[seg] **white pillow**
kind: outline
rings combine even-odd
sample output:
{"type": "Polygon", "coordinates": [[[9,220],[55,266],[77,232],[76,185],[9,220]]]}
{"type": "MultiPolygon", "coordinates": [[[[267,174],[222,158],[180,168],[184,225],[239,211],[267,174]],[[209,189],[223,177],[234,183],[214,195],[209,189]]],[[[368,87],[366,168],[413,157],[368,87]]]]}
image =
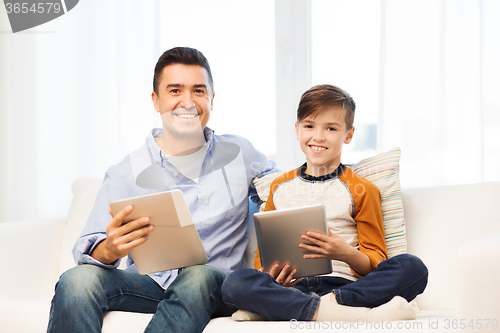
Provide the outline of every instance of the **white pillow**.
{"type": "Polygon", "coordinates": [[[382,200],[382,211],[384,227],[388,256],[392,257],[399,254],[407,253],[406,228],[404,217],[399,176],[399,172],[400,148],[394,148],[388,152],[380,154],[376,156],[365,159],[351,166],[352,170],[377,186],[381,194],[382,200]]]}

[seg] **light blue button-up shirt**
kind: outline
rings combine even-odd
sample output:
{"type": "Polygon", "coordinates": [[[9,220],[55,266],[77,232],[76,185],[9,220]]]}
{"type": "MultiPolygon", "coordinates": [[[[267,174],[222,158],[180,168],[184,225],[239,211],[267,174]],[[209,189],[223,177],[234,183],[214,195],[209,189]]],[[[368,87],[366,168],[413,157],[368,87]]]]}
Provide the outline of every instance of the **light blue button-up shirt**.
{"type": "MultiPolygon", "coordinates": [[[[178,189],[182,191],[208,258],[208,264],[227,272],[248,266],[244,257],[244,252],[249,240],[245,219],[248,212],[248,196],[256,197],[255,189],[251,186],[253,177],[258,177],[275,170],[276,165],[254,147],[248,140],[236,135],[215,135],[211,129],[205,127],[205,136],[208,146],[199,178],[195,181],[185,177],[182,172],[171,164],[155,142],[155,138],[161,136],[162,129],[154,129],[148,136],[144,145],[107,170],[102,186],[98,193],[94,207],[84,228],[73,249],[73,254],[77,264],[93,264],[108,268],[115,268],[119,266],[120,260],[110,265],[103,264],[90,256],[95,247],[106,237],[106,227],[112,219],[108,211],[110,203],[114,201],[169,190],[178,189]],[[147,181],[143,182],[146,174],[147,181]],[[156,170],[150,174],[151,169],[156,170]]],[[[166,289],[177,275],[177,270],[149,274],[157,283],[166,289]]],[[[130,254],[127,258],[127,270],[137,271],[130,254]]]]}

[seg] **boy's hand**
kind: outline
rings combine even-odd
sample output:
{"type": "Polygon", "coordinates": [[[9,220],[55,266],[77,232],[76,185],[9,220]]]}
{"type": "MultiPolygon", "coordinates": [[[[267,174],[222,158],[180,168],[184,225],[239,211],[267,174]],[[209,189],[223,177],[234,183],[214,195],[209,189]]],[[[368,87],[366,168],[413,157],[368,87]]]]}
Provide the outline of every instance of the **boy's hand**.
{"type": "Polygon", "coordinates": [[[371,263],[369,257],[365,254],[351,246],[342,238],[338,235],[333,233],[329,230],[329,234],[328,236],[322,233],[309,231],[301,235],[302,239],[311,242],[316,245],[310,245],[303,243],[298,244],[300,247],[315,253],[302,256],[307,259],[316,258],[327,258],[333,260],[339,260],[346,263],[358,273],[363,276],[366,275],[372,271],[371,263]]]}
{"type": "MultiPolygon", "coordinates": [[[[289,264],[285,264],[281,271],[279,271],[279,267],[280,267],[279,263],[275,263],[272,267],[269,273],[279,284],[285,287],[292,287],[302,280],[300,279],[302,278],[296,279],[293,278],[296,272],[295,268],[293,269],[288,273],[289,268],[290,270],[290,266],[289,264]]],[[[262,266],[259,271],[264,272],[264,268],[262,266]]]]}
{"type": "Polygon", "coordinates": [[[129,205],[114,216],[112,214],[110,209],[109,211],[113,219],[107,226],[106,230],[107,238],[98,244],[91,254],[92,257],[101,262],[107,264],[111,264],[117,260],[126,256],[132,248],[134,248],[146,242],[148,234],[154,230],[153,226],[149,224],[150,220],[148,217],[143,217],[124,224],[124,220],[133,211],[133,206],[129,205]]]}
{"type": "Polygon", "coordinates": [[[318,258],[327,258],[333,260],[340,260],[345,261],[348,256],[351,255],[354,248],[349,245],[345,240],[338,235],[333,233],[329,229],[329,234],[328,236],[322,233],[311,231],[307,231],[306,234],[302,234],[301,238],[314,244],[312,245],[301,243],[298,245],[302,248],[315,253],[316,254],[305,254],[303,257],[307,259],[318,258]]]}

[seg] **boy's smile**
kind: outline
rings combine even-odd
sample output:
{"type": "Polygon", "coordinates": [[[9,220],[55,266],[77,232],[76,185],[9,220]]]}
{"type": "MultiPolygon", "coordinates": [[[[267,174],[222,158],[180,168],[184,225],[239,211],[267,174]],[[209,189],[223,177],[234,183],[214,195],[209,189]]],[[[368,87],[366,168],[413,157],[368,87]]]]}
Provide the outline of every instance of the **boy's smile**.
{"type": "Polygon", "coordinates": [[[310,146],[314,153],[318,153],[318,154],[327,149],[328,149],[327,147],[315,145],[310,145],[310,146]]]}
{"type": "Polygon", "coordinates": [[[306,173],[317,177],[328,174],[334,171],[340,164],[341,153],[343,144],[348,144],[352,139],[354,131],[354,127],[348,130],[344,118],[344,111],[339,107],[329,107],[321,111],[316,112],[296,123],[296,133],[301,149],[306,156],[307,166],[306,173]]]}

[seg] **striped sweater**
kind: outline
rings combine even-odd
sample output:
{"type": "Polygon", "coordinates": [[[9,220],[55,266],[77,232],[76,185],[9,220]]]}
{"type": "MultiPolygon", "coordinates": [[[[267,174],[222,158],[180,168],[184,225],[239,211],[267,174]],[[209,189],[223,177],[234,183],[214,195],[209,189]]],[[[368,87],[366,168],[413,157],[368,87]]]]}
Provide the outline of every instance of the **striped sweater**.
{"type": "MultiPolygon", "coordinates": [[[[373,270],[382,261],[387,259],[387,255],[381,207],[381,197],[378,188],[372,183],[354,172],[349,168],[341,164],[333,173],[319,177],[315,177],[304,173],[305,165],[283,174],[275,179],[271,185],[269,196],[266,203],[265,211],[311,205],[321,203],[325,205],[328,226],[331,231],[339,235],[349,244],[368,256],[373,270]]],[[[329,275],[354,281],[361,276],[342,261],[332,260],[333,272],[329,275]]],[[[256,270],[261,267],[258,248],[255,263],[256,270]]]]}

